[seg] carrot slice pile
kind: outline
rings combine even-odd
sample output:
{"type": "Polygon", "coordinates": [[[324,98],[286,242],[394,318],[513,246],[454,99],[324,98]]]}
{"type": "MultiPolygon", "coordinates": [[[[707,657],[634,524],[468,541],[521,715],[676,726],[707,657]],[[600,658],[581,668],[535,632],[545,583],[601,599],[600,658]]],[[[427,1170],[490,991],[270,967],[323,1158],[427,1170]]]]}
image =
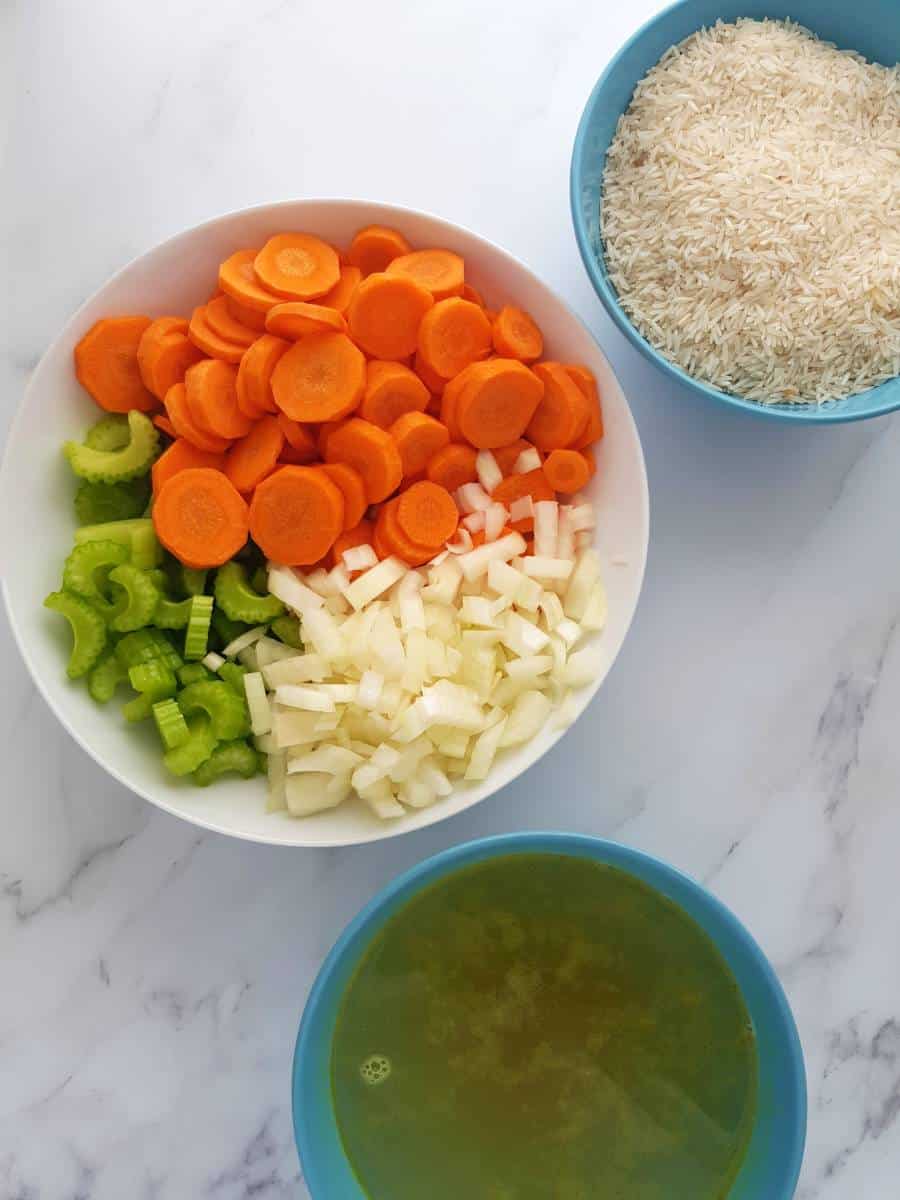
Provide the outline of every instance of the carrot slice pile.
{"type": "Polygon", "coordinates": [[[505,446],[522,436],[532,420],[543,396],[544,386],[536,374],[523,364],[514,359],[495,359],[472,368],[470,380],[459,394],[455,414],[455,421],[464,438],[474,446],[483,449],[505,446]]]}
{"type": "Polygon", "coordinates": [[[268,332],[281,338],[296,340],[310,333],[333,331],[345,332],[347,327],[344,316],[333,308],[320,304],[298,301],[279,304],[270,309],[266,316],[265,327],[268,332]]]}
{"type": "Polygon", "coordinates": [[[320,422],[337,420],[355,411],[362,398],[366,380],[365,359],[361,352],[345,334],[328,332],[311,334],[296,344],[279,359],[272,374],[272,392],[278,408],[292,419],[303,422],[320,422]]]}
{"type": "MultiPolygon", "coordinates": [[[[542,469],[536,469],[530,472],[507,476],[494,490],[491,498],[509,508],[514,501],[527,495],[531,496],[532,501],[555,500],[554,490],[547,481],[542,469]]],[[[530,532],[533,528],[533,519],[529,517],[512,523],[517,532],[530,532]]]]}
{"type": "Polygon", "coordinates": [[[98,320],[78,343],[74,352],[76,376],[98,405],[109,412],[126,412],[134,408],[146,412],[158,407],[158,399],[145,385],[138,365],[138,348],[145,332],[151,324],[150,318],[144,316],[116,317],[98,320]]]}
{"type": "Polygon", "coordinates": [[[260,333],[265,331],[265,313],[257,310],[224,294],[228,311],[234,319],[246,328],[260,333]]]}
{"type": "Polygon", "coordinates": [[[379,225],[370,225],[358,231],[351,242],[348,252],[349,263],[359,268],[364,276],[374,273],[385,271],[388,265],[399,256],[409,253],[411,248],[405,238],[398,231],[379,225]]]}
{"type": "Polygon", "coordinates": [[[224,339],[210,325],[206,315],[206,306],[202,306],[194,310],[190,320],[188,335],[191,341],[208,356],[231,363],[239,363],[247,345],[224,339]]]}
{"type": "Polygon", "coordinates": [[[477,452],[470,446],[460,443],[450,443],[437,451],[428,462],[426,470],[427,479],[440,485],[452,493],[464,484],[477,480],[477,452]]]}
{"type": "Polygon", "coordinates": [[[351,336],[368,355],[389,361],[404,358],[416,351],[422,319],[434,303],[431,294],[412,280],[383,273],[373,273],[363,280],[355,290],[348,309],[347,316],[351,336]]]}
{"type": "Polygon", "coordinates": [[[420,378],[408,367],[400,363],[372,360],[367,363],[365,391],[359,412],[362,418],[387,430],[400,416],[410,412],[424,412],[429,402],[429,391],[420,378]]]}
{"type": "Polygon", "coordinates": [[[344,503],[342,493],[326,474],[314,467],[298,466],[285,466],[276,471],[256,487],[250,507],[249,528],[254,541],[271,561],[290,566],[307,566],[319,561],[330,550],[343,528],[344,503]]]}
{"type": "Polygon", "coordinates": [[[187,338],[188,322],[182,318],[165,317],[154,320],[145,330],[137,347],[137,364],[144,386],[161,401],[172,385],[183,380],[186,370],[203,357],[203,353],[187,338]]]}
{"type": "Polygon", "coordinates": [[[219,269],[218,281],[222,292],[244,306],[264,314],[275,304],[279,303],[280,298],[271,292],[259,282],[253,265],[259,251],[246,249],[238,251],[223,262],[219,269]]]}
{"type": "Polygon", "coordinates": [[[500,356],[518,359],[524,362],[529,362],[539,359],[543,351],[543,339],[540,329],[528,313],[514,306],[506,305],[501,309],[492,323],[492,338],[495,351],[500,356]]]}
{"type": "Polygon", "coordinates": [[[525,439],[519,438],[505,446],[493,448],[493,454],[501,473],[505,476],[512,474],[516,463],[521,453],[535,447],[525,439]]]}
{"type": "Polygon", "coordinates": [[[239,322],[232,314],[229,307],[227,298],[223,295],[208,302],[205,308],[205,318],[211,330],[224,340],[248,348],[256,339],[256,332],[239,322]]]}
{"type": "Polygon", "coordinates": [[[219,470],[201,467],[180,471],[163,484],[155,500],[153,511],[154,524],[159,541],[184,564],[197,568],[217,566],[227,562],[244,546],[248,535],[248,509],[244,500],[224,474],[219,470]]]}
{"type": "Polygon", "coordinates": [[[331,565],[340,565],[344,551],[359,546],[372,544],[374,529],[373,522],[363,518],[358,524],[339,534],[330,552],[331,565]]]}
{"type": "Polygon", "coordinates": [[[585,395],[562,364],[554,362],[543,362],[535,365],[534,372],[544,383],[544,395],[527,428],[528,438],[541,450],[549,451],[570,446],[586,427],[589,417],[589,403],[585,395]]]}
{"type": "Polygon", "coordinates": [[[367,502],[371,504],[378,503],[390,496],[398,487],[403,475],[402,460],[396,444],[390,435],[379,427],[358,418],[352,418],[333,430],[327,438],[324,457],[327,463],[342,462],[352,466],[363,480],[367,502]]]}
{"type": "Polygon", "coordinates": [[[344,315],[347,310],[352,296],[362,277],[362,272],[359,267],[351,265],[342,265],[338,282],[332,289],[320,298],[319,303],[332,308],[344,315]]]}
{"type": "Polygon", "coordinates": [[[240,410],[237,403],[236,385],[237,371],[234,366],[217,359],[206,359],[192,366],[185,374],[185,386],[188,411],[194,423],[203,433],[226,439],[242,438],[249,433],[252,423],[240,410]]]}
{"type": "Polygon", "coordinates": [[[186,385],[182,382],[172,386],[167,393],[164,402],[166,412],[178,437],[183,438],[199,449],[212,453],[223,453],[231,445],[229,440],[204,431],[195,422],[188,407],[186,395],[186,385]]]}
{"type": "Polygon", "coordinates": [[[323,463],[320,468],[341,491],[344,499],[344,530],[355,527],[362,520],[368,506],[365,487],[362,477],[353,467],[343,462],[323,463]]]}
{"type": "Polygon", "coordinates": [[[459,297],[452,297],[440,301],[422,318],[418,338],[418,348],[424,362],[439,376],[449,380],[471,363],[486,357],[491,349],[491,324],[480,307],[459,297]]]}
{"type": "Polygon", "coordinates": [[[554,490],[565,494],[577,492],[586,485],[592,473],[585,455],[578,450],[566,449],[556,449],[551,452],[543,464],[543,472],[548,483],[554,490]]]}
{"type": "Polygon", "coordinates": [[[217,453],[213,453],[201,450],[182,438],[177,438],[154,463],[151,472],[152,489],[154,496],[158,494],[163,485],[173,476],[186,469],[204,467],[222,471],[224,464],[224,455],[217,453]]]}
{"type": "Polygon", "coordinates": [[[412,542],[429,547],[435,548],[452,539],[457,529],[459,514],[452,496],[446,489],[430,481],[415,483],[399,497],[396,511],[398,524],[412,542]]]}
{"type": "Polygon", "coordinates": [[[244,399],[241,410],[250,416],[254,410],[257,417],[267,413],[275,413],[279,411],[274,399],[271,384],[272,374],[277,363],[290,346],[289,342],[266,333],[257,339],[242,356],[238,373],[239,402],[242,394],[244,399]]]}
{"type": "Polygon", "coordinates": [[[464,260],[453,252],[440,249],[431,249],[411,252],[395,258],[386,269],[389,275],[398,275],[412,280],[430,292],[436,301],[461,294],[464,287],[464,260]]]}
{"type": "Polygon", "coordinates": [[[402,415],[390,428],[389,432],[400,453],[405,478],[424,471],[431,457],[450,442],[450,436],[446,426],[429,415],[419,412],[410,412],[402,415]]]}
{"type": "Polygon", "coordinates": [[[285,438],[277,419],[269,414],[257,421],[246,436],[235,442],[225,457],[223,470],[235,487],[240,493],[250,493],[274,470],[282,450],[285,438]]]}
{"type": "Polygon", "coordinates": [[[279,412],[277,420],[285,441],[296,454],[305,456],[297,461],[308,462],[315,461],[318,455],[317,443],[308,428],[279,412]]]}
{"type": "Polygon", "coordinates": [[[567,364],[565,368],[567,372],[586,397],[589,405],[588,419],[583,431],[573,444],[573,448],[583,449],[602,439],[604,431],[598,388],[594,375],[586,367],[575,364],[567,364]]]}
{"type": "Polygon", "coordinates": [[[256,256],[253,265],[258,279],[265,289],[289,299],[310,300],[326,294],[337,284],[340,278],[340,263],[335,249],[315,236],[303,233],[289,233],[270,238],[256,256]]]}

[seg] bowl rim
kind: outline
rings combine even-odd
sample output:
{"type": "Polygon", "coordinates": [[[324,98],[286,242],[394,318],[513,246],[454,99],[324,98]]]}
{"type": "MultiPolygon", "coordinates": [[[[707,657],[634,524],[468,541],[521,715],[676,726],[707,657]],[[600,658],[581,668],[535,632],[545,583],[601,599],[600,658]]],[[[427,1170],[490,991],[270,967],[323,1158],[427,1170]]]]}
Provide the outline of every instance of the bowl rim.
{"type": "MultiPolygon", "coordinates": [[[[679,900],[671,898],[669,888],[692,894],[712,917],[724,927],[728,937],[744,951],[773,1001],[796,1097],[784,1198],[794,1196],[803,1161],[807,1134],[808,1100],[804,1057],[796,1021],[776,971],[756,940],[736,914],[701,883],[662,859],[625,844],[589,834],[533,830],[494,835],[458,844],[420,861],[384,885],[346,925],[321,964],[304,1005],[294,1049],[291,1074],[291,1105],[294,1136],[304,1178],[313,1200],[327,1196],[323,1167],[317,1160],[317,1150],[301,1121],[300,1106],[303,1066],[312,1045],[316,1020],[332,978],[357,939],[405,892],[405,902],[431,883],[476,862],[507,854],[528,853],[559,854],[601,862],[640,877],[652,890],[669,895],[670,901],[685,911],[679,900]]],[[[712,938],[705,924],[690,913],[686,914],[712,938]]],[[[369,935],[360,954],[367,948],[377,927],[369,935]]]]}
{"type": "MultiPolygon", "coordinates": [[[[535,759],[526,761],[490,792],[473,799],[457,811],[446,811],[439,803],[419,811],[420,822],[402,830],[386,821],[363,836],[332,837],[327,841],[306,842],[300,837],[287,841],[277,836],[235,829],[199,811],[188,815],[150,790],[135,785],[95,751],[54,700],[35,665],[25,634],[17,621],[4,572],[0,576],[0,592],[13,639],[36,689],[60,725],[100,768],[128,790],[169,815],[208,831],[245,842],[282,847],[287,850],[319,849],[368,844],[411,834],[458,816],[512,784],[550,751],[584,714],[614,666],[634,622],[645,582],[649,544],[649,485],[642,443],[630,404],[622,388],[627,424],[638,449],[637,479],[640,495],[640,557],[634,606],[623,630],[620,648],[600,679],[584,689],[584,700],[574,721],[555,731],[544,750],[535,759]]],[[[552,297],[568,320],[581,328],[613,371],[599,341],[566,300],[534,270],[505,247],[459,223],[423,209],[366,198],[315,196],[299,197],[244,206],[224,211],[157,241],[129,259],[90,293],[65,321],[44,350],[26,382],[7,430],[0,458],[0,494],[12,451],[11,447],[27,408],[27,399],[54,351],[104,290],[131,270],[139,261],[165,247],[171,247],[231,218],[295,209],[299,206],[328,206],[345,210],[366,209],[374,218],[423,218],[458,232],[507,259],[552,297]]],[[[302,829],[302,820],[296,821],[298,834],[302,829]]]]}
{"type": "Polygon", "coordinates": [[[642,355],[670,378],[711,400],[760,418],[812,424],[843,424],[886,415],[900,408],[900,376],[833,403],[840,406],[845,400],[877,392],[882,388],[891,388],[888,399],[861,411],[848,411],[831,406],[768,404],[731,394],[696,379],[653,347],[630,320],[621,305],[601,260],[593,250],[580,204],[580,181],[584,173],[587,139],[594,112],[609,78],[631,48],[640,42],[650,30],[680,10],[690,8],[695,0],[676,0],[645,21],[619,48],[610,59],[591,90],[577,125],[570,165],[569,195],[571,216],[580,256],[593,288],[616,326],[642,355]]]}

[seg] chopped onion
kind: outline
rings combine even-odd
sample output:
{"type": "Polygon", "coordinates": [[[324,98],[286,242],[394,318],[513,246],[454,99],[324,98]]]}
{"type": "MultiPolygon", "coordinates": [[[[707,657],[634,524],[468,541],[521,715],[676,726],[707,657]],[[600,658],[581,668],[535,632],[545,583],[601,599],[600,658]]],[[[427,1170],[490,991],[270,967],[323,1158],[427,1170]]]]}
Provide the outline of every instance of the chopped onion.
{"type": "Polygon", "coordinates": [[[581,636],[582,630],[581,626],[570,618],[565,618],[558,623],[554,632],[560,637],[569,649],[577,643],[581,636]]]}
{"type": "Polygon", "coordinates": [[[356,702],[359,707],[366,709],[375,709],[378,704],[384,684],[384,677],[371,669],[364,671],[359,683],[356,702]]]}
{"type": "Polygon", "coordinates": [[[297,684],[323,681],[328,673],[325,659],[316,654],[295,654],[294,656],[262,666],[261,671],[267,685],[271,690],[282,684],[297,684]]]}
{"type": "Polygon", "coordinates": [[[481,596],[468,595],[463,598],[460,610],[461,619],[467,624],[489,628],[497,627],[496,616],[492,603],[487,597],[481,596]]]}
{"type": "Polygon", "coordinates": [[[268,791],[267,812],[281,811],[287,807],[285,791],[286,771],[286,754],[276,751],[268,752],[267,763],[268,791]]]}
{"type": "Polygon", "coordinates": [[[320,774],[289,774],[284,782],[286,805],[292,816],[307,816],[336,807],[349,795],[351,787],[348,779],[343,787],[337,790],[331,789],[332,777],[324,773],[320,774]]]}
{"type": "Polygon", "coordinates": [[[249,647],[265,635],[267,631],[267,626],[257,626],[239,635],[226,645],[222,653],[227,660],[235,657],[243,650],[249,647]]]}
{"type": "Polygon", "coordinates": [[[408,591],[399,598],[399,612],[401,628],[405,633],[413,630],[425,630],[425,614],[423,600],[419,591],[408,591]]]}
{"type": "Polygon", "coordinates": [[[525,552],[526,546],[524,538],[519,533],[512,533],[493,542],[487,543],[460,556],[459,563],[466,580],[474,580],[485,574],[491,561],[507,561],[525,552]]]}
{"type": "Polygon", "coordinates": [[[297,655],[296,649],[267,636],[258,639],[253,645],[240,652],[241,662],[245,661],[245,655],[253,654],[255,658],[255,664],[253,669],[262,669],[270,664],[292,658],[297,655]]]}
{"type": "Polygon", "coordinates": [[[356,611],[361,609],[379,596],[406,574],[408,567],[397,558],[389,557],[380,562],[350,584],[345,593],[347,599],[356,611]]]}
{"type": "Polygon", "coordinates": [[[506,614],[502,640],[503,644],[522,657],[537,654],[550,642],[548,635],[531,623],[516,613],[510,612],[506,614]]]}
{"type": "Polygon", "coordinates": [[[569,656],[565,666],[563,675],[564,681],[569,687],[581,687],[593,682],[602,669],[603,663],[603,654],[596,648],[587,648],[575,652],[569,656]]]}
{"type": "Polygon", "coordinates": [[[581,552],[578,558],[565,595],[564,606],[566,616],[580,621],[584,615],[592,591],[600,576],[599,559],[595,551],[589,549],[581,552]]]}
{"type": "Polygon", "coordinates": [[[541,468],[542,463],[539,451],[535,447],[530,447],[519,454],[513,466],[513,474],[524,474],[541,468]]]}
{"type": "Polygon", "coordinates": [[[540,732],[550,714],[552,707],[550,699],[542,692],[535,690],[530,690],[521,693],[513,702],[500,744],[504,747],[518,745],[531,740],[540,732]]]}
{"type": "Polygon", "coordinates": [[[485,538],[486,542],[493,542],[500,536],[506,524],[508,515],[507,509],[502,504],[494,503],[485,511],[485,522],[484,526],[485,538]]]}
{"type": "Polygon", "coordinates": [[[322,607],[323,599],[302,582],[291,568],[279,566],[271,566],[268,575],[268,588],[270,593],[278,598],[289,608],[304,616],[309,610],[322,607]]]}
{"type": "Polygon", "coordinates": [[[508,719],[504,714],[496,723],[486,730],[476,739],[464,777],[467,781],[478,781],[486,778],[502,739],[508,719]]]}
{"type": "Polygon", "coordinates": [[[473,544],[471,536],[466,528],[460,525],[457,532],[460,541],[454,543],[447,543],[446,547],[449,552],[454,555],[460,555],[465,553],[471,549],[473,544]]]}
{"type": "Polygon", "coordinates": [[[523,559],[523,571],[527,576],[546,580],[567,580],[572,573],[574,566],[572,559],[541,556],[536,554],[523,559]]]}
{"type": "Polygon", "coordinates": [[[593,586],[581,620],[581,628],[587,631],[599,631],[604,628],[607,620],[608,607],[605,589],[602,582],[598,580],[593,586]]]}
{"type": "MultiPolygon", "coordinates": [[[[304,641],[308,641],[317,653],[330,660],[339,657],[343,644],[339,629],[334,616],[323,608],[309,611],[303,618],[302,626],[304,641]]],[[[373,572],[368,572],[357,582],[362,582],[370,577],[373,572]]]]}
{"type": "Polygon", "coordinates": [[[365,570],[376,565],[379,560],[372,546],[365,543],[360,545],[351,547],[344,551],[342,555],[343,563],[347,571],[352,573],[365,570]]]}
{"type": "Polygon", "coordinates": [[[575,559],[575,535],[571,525],[570,508],[562,506],[559,511],[557,541],[555,556],[562,559],[575,559]]]}
{"type": "Polygon", "coordinates": [[[533,679],[552,670],[554,662],[552,655],[531,655],[512,659],[505,664],[505,671],[508,677],[518,679],[526,678],[533,679]]]}
{"type": "Polygon", "coordinates": [[[462,485],[454,495],[458,506],[463,513],[467,514],[477,511],[487,509],[491,503],[490,497],[479,483],[470,482],[462,485]]]}
{"type": "Polygon", "coordinates": [[[562,602],[556,593],[547,591],[542,594],[539,604],[539,609],[543,613],[548,629],[552,632],[565,617],[562,602]]]}
{"type": "Polygon", "coordinates": [[[336,582],[324,568],[320,567],[304,575],[305,585],[322,598],[327,598],[339,594],[340,590],[336,582]]]}
{"type": "Polygon", "coordinates": [[[476,533],[484,530],[486,521],[486,514],[488,510],[479,510],[469,514],[463,518],[461,524],[471,533],[476,533]]]}
{"type": "Polygon", "coordinates": [[[252,733],[258,736],[267,734],[272,726],[270,705],[267,696],[263,676],[257,672],[249,672],[244,676],[243,680],[252,733]]]}
{"type": "Polygon", "coordinates": [[[574,534],[594,529],[596,520],[593,507],[589,502],[569,507],[568,512],[569,523],[574,534]]]}
{"type": "Polygon", "coordinates": [[[479,450],[476,459],[476,470],[479,482],[486,493],[490,494],[502,481],[503,475],[493,453],[489,450],[479,450]]]}
{"type": "Polygon", "coordinates": [[[558,519],[559,507],[556,501],[536,501],[534,505],[534,554],[538,556],[555,557],[558,529],[558,519]]]}
{"type": "Polygon", "coordinates": [[[297,756],[289,755],[287,768],[288,774],[320,772],[331,775],[347,775],[363,762],[362,756],[344,747],[332,744],[321,746],[297,756]]]}
{"type": "Polygon", "coordinates": [[[210,652],[205,655],[201,661],[203,666],[213,673],[218,672],[219,668],[225,664],[226,660],[223,656],[215,652],[210,652]]]}
{"type": "Polygon", "coordinates": [[[531,518],[533,517],[534,505],[532,495],[528,494],[514,500],[510,507],[510,519],[514,522],[531,518]]]}
{"type": "Polygon", "coordinates": [[[282,685],[277,687],[274,694],[275,702],[287,707],[305,710],[312,712],[329,713],[335,711],[335,701],[329,696],[319,691],[314,687],[306,687],[294,685],[282,685]]]}

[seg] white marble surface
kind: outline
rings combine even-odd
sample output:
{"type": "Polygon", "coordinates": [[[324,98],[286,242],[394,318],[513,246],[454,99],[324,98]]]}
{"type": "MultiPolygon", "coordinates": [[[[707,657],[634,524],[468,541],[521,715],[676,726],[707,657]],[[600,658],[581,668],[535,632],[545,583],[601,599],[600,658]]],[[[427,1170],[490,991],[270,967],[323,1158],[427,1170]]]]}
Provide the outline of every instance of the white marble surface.
{"type": "Polygon", "coordinates": [[[300,1010],[317,965],[344,923],[383,882],[429,853],[473,836],[519,828],[557,827],[613,836],[662,856],[706,882],[740,915],[773,958],[795,1008],[807,1056],[811,1111],[802,1200],[888,1200],[900,1191],[900,916],[897,903],[900,753],[900,569],[895,516],[900,504],[900,425],[890,419],[818,431],[792,429],[700,406],[656,375],[609,325],[582,272],[569,222],[566,169],[582,103],[609,54],[658,3],[506,2],[312,4],[311,0],[196,0],[150,5],[132,0],[13,0],[0,8],[4,128],[2,206],[4,310],[0,326],[0,410],[4,429],[41,350],[80,301],[130,256],[207,215],[249,203],[305,195],[358,195],[424,207],[473,227],[518,253],[569,298],[602,342],[630,395],[647,454],[654,514],[647,588],[632,634],[606,686],[578,727],[528,776],[472,813],[393,843],[337,852],[280,851],[205,835],[155,811],[106,778],[64,734],[36,695],[2,622],[0,841],[0,1199],[5,1200],[170,1200],[305,1197],[290,1130],[289,1063],[300,1010]]]}

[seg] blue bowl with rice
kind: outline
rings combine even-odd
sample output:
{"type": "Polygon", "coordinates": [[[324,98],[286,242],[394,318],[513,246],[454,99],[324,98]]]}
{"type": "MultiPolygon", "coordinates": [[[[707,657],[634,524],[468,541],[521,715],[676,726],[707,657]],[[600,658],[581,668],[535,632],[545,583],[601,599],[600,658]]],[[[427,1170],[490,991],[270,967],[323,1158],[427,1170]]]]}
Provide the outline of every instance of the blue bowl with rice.
{"type": "MultiPolygon", "coordinates": [[[[896,0],[856,0],[852,5],[830,0],[794,0],[781,4],[757,0],[680,0],[639,29],[610,62],[591,93],[577,131],[571,167],[570,184],[571,209],[578,246],[592,284],[613,321],[639,351],[669,377],[683,383],[692,393],[754,415],[796,422],[837,423],[879,416],[900,408],[900,378],[896,376],[848,396],[817,403],[760,402],[700,380],[681,367],[644,336],[624,308],[609,273],[601,231],[601,206],[604,164],[621,116],[629,107],[637,84],[670,48],[717,22],[733,23],[740,18],[790,20],[804,26],[822,40],[864,56],[868,61],[892,68],[900,59],[900,24],[896,0]]],[[[899,333],[896,307],[890,306],[887,313],[899,333]]]]}

